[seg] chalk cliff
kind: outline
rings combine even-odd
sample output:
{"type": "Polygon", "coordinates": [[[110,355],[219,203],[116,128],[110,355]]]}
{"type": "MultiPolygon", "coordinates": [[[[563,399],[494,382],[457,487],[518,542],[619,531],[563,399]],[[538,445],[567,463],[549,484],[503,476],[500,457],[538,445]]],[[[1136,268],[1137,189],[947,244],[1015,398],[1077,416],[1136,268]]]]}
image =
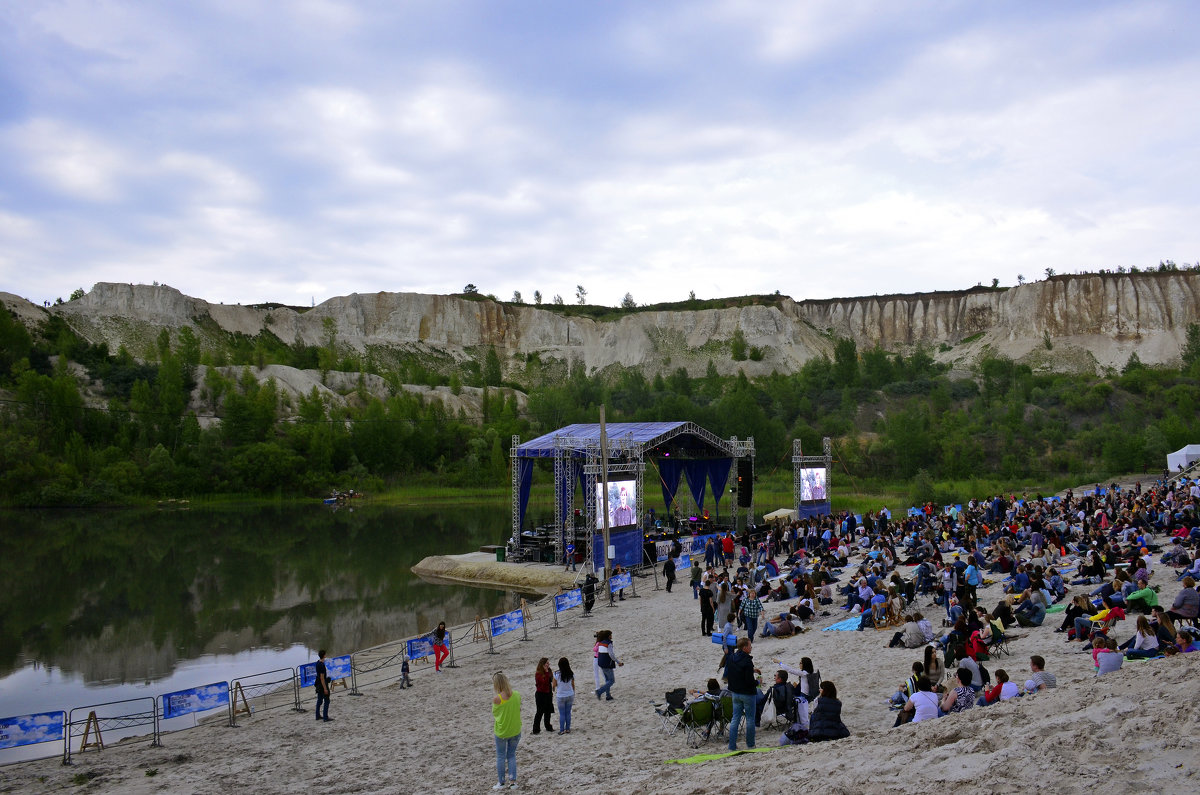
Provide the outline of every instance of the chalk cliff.
{"type": "Polygon", "coordinates": [[[836,337],[853,337],[861,351],[876,345],[897,352],[924,345],[937,359],[966,367],[987,351],[1028,362],[1037,369],[1082,370],[1122,366],[1135,351],[1146,364],[1177,363],[1187,324],[1200,320],[1200,272],[1190,270],[1148,273],[1068,275],[1006,289],[975,288],[967,291],[799,301],[779,296],[773,304],[693,311],[642,311],[600,321],[581,316],[566,316],[551,309],[448,296],[401,293],[355,294],[333,298],[309,310],[218,305],[184,295],[172,287],[100,283],[82,298],[45,310],[6,293],[0,296],[25,319],[46,311],[59,314],[90,341],[107,341],[112,350],[123,344],[136,356],[151,356],[158,329],[192,326],[204,343],[216,344],[223,332],[255,335],[268,330],[286,343],[326,344],[327,318],[332,319],[340,349],[428,358],[446,363],[479,358],[482,349],[494,345],[507,373],[519,370],[532,353],[542,362],[580,362],[591,372],[613,366],[639,368],[649,374],[684,367],[698,376],[712,360],[720,372],[758,374],[793,371],[815,355],[830,354],[836,337]],[[761,361],[732,361],[729,344],[739,329],[748,345],[762,350],[761,361]]]}

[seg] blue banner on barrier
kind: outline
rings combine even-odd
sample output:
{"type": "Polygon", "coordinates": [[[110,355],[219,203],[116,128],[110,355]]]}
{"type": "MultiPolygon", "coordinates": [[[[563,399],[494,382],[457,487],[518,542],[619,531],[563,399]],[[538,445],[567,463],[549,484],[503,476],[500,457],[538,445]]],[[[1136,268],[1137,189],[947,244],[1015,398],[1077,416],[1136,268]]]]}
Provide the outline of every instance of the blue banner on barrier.
{"type": "MultiPolygon", "coordinates": [[[[414,660],[434,655],[434,640],[431,634],[422,637],[408,640],[406,644],[407,659],[414,660]]],[[[449,649],[452,644],[452,638],[450,632],[447,631],[444,638],[444,645],[449,649]]]]}
{"type": "Polygon", "coordinates": [[[582,606],[583,602],[581,589],[577,588],[555,596],[554,600],[556,612],[563,612],[574,607],[582,606]]]}
{"type": "MultiPolygon", "coordinates": [[[[679,536],[678,541],[682,550],[680,557],[676,559],[677,567],[681,565],[690,566],[690,556],[693,556],[703,564],[705,547],[707,539],[711,538],[718,542],[721,537],[718,533],[692,536],[688,535],[679,536]]],[[[675,542],[668,540],[655,542],[657,562],[665,562],[670,554],[670,550],[675,542]]]]}
{"type": "Polygon", "coordinates": [[[229,693],[228,682],[219,682],[199,687],[170,693],[162,695],[162,712],[164,720],[192,713],[213,709],[227,705],[229,701],[229,693]]]}
{"type": "Polygon", "coordinates": [[[62,740],[65,713],[60,711],[17,716],[0,719],[0,749],[4,749],[53,741],[62,740]]]}
{"type": "MultiPolygon", "coordinates": [[[[346,678],[351,675],[351,658],[348,654],[343,656],[326,660],[327,675],[331,682],[346,678]]],[[[300,687],[307,687],[314,686],[316,679],[316,662],[300,665],[300,687]]]]}
{"type": "Polygon", "coordinates": [[[612,576],[609,581],[610,585],[610,592],[614,593],[624,588],[631,587],[632,581],[632,577],[630,572],[624,572],[624,573],[612,576]]]}
{"type": "Polygon", "coordinates": [[[521,628],[524,624],[524,619],[522,609],[517,609],[508,613],[490,619],[491,633],[493,637],[521,628]]]}

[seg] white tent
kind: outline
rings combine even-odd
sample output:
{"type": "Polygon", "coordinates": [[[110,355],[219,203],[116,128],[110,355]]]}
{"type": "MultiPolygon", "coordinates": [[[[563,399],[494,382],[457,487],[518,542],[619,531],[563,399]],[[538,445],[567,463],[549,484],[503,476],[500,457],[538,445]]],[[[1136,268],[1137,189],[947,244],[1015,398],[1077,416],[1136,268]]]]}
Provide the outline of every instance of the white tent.
{"type": "Polygon", "coordinates": [[[1168,454],[1167,459],[1167,469],[1172,474],[1178,473],[1182,469],[1187,469],[1193,464],[1200,460],[1200,444],[1191,444],[1185,446],[1179,450],[1168,454]]]}
{"type": "Polygon", "coordinates": [[[796,511],[789,509],[779,509],[764,515],[764,522],[768,523],[774,520],[779,519],[793,520],[797,518],[796,511]]]}

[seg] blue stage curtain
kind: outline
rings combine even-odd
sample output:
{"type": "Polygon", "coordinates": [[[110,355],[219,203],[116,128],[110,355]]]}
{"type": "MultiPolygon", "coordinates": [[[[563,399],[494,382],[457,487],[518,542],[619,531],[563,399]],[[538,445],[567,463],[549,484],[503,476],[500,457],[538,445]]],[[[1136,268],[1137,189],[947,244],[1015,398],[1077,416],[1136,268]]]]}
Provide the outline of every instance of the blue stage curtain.
{"type": "Polygon", "coordinates": [[[713,492],[715,506],[719,508],[719,501],[724,494],[725,488],[730,472],[732,464],[732,458],[724,459],[709,459],[707,468],[709,481],[713,492]]]}
{"type": "Polygon", "coordinates": [[[679,486],[683,463],[680,459],[663,458],[657,461],[664,503],[669,513],[679,486]]]}
{"type": "Polygon", "coordinates": [[[824,516],[831,513],[831,502],[825,502],[823,503],[812,503],[802,504],[797,506],[797,514],[799,518],[812,518],[824,516]]]}
{"type": "Polygon", "coordinates": [[[687,461],[684,467],[685,476],[694,500],[699,510],[703,511],[705,494],[707,483],[707,460],[687,461]]]}
{"type": "Polygon", "coordinates": [[[524,530],[524,520],[531,489],[532,477],[534,463],[531,458],[518,458],[519,502],[519,518],[518,527],[524,530]]]}

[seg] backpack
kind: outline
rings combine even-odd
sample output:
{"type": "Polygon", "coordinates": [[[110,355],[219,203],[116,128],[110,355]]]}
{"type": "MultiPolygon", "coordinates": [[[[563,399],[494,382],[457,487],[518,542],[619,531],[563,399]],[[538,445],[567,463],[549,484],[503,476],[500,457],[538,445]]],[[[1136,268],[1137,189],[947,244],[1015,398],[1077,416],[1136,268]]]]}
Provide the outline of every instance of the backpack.
{"type": "Polygon", "coordinates": [[[981,664],[978,666],[980,671],[981,681],[984,686],[991,684],[991,677],[986,667],[981,664]]]}

